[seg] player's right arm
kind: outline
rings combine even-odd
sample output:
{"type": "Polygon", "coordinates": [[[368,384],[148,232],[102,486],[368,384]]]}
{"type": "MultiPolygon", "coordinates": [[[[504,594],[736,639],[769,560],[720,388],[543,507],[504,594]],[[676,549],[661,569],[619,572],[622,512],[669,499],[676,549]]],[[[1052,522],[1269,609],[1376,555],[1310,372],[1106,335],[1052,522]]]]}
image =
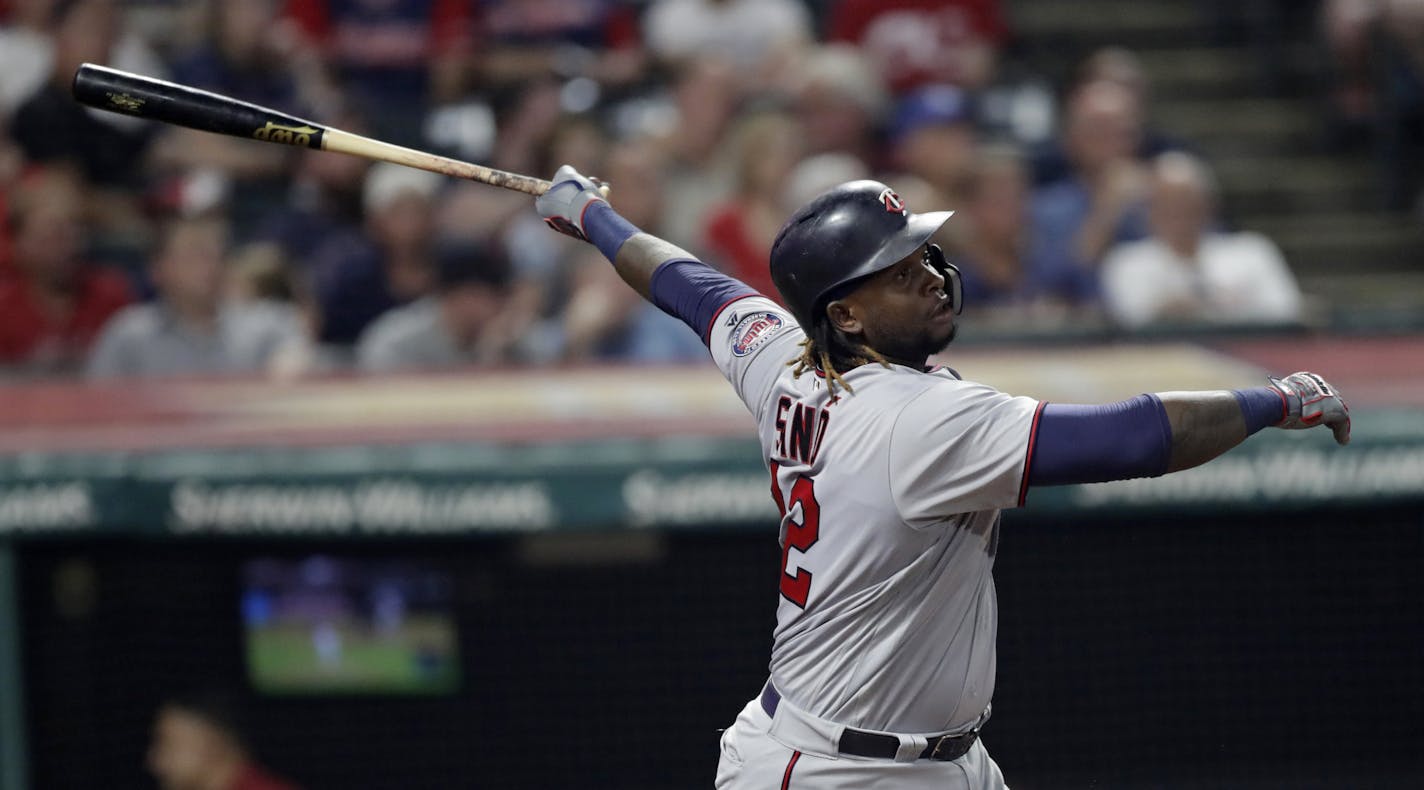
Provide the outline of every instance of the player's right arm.
{"type": "Polygon", "coordinates": [[[1270,381],[1272,386],[1233,391],[1160,393],[1104,406],[1044,405],[1034,424],[1028,483],[1033,486],[1106,481],[1159,475],[1191,468],[1210,461],[1266,427],[1299,429],[1323,426],[1330,428],[1337,443],[1349,443],[1351,426],[1348,406],[1335,389],[1317,374],[1301,372],[1270,381]]]}
{"type": "Polygon", "coordinates": [[[935,523],[946,514],[1022,505],[1030,488],[1158,476],[1204,464],[1266,427],[1294,429],[1328,426],[1338,444],[1348,444],[1351,426],[1348,407],[1338,393],[1318,375],[1302,372],[1271,381],[1271,386],[1232,391],[1158,393],[1104,405],[1059,404],[1012,398],[982,385],[966,383],[932,387],[906,404],[896,417],[889,439],[889,476],[892,492],[903,517],[912,525],[935,523]]]}
{"type": "Polygon", "coordinates": [[[795,356],[794,346],[803,336],[789,312],[742,282],[717,271],[674,244],[639,230],[614,211],[595,184],[567,165],[556,172],[551,189],[536,201],[536,207],[552,229],[594,244],[613,265],[621,278],[651,303],[690,326],[708,347],[714,362],[755,417],[760,418],[768,404],[768,394],[788,360],[795,356]]]}

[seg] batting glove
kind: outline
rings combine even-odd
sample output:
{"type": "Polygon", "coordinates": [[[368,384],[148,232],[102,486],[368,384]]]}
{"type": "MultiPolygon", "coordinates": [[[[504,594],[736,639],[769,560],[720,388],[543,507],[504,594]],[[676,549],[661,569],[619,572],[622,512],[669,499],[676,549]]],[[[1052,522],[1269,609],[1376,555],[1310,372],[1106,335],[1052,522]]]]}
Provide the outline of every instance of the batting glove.
{"type": "Polygon", "coordinates": [[[543,195],[536,199],[535,207],[548,225],[556,231],[583,241],[589,241],[583,223],[583,217],[588,208],[596,202],[605,202],[597,182],[580,174],[572,166],[564,165],[556,171],[551,188],[543,195]]]}
{"type": "Polygon", "coordinates": [[[1268,378],[1272,385],[1284,395],[1287,405],[1286,417],[1277,427],[1288,429],[1303,429],[1322,424],[1330,427],[1338,444],[1345,445],[1350,441],[1351,423],[1348,406],[1335,389],[1320,376],[1309,372],[1297,372],[1282,379],[1268,378]]]}

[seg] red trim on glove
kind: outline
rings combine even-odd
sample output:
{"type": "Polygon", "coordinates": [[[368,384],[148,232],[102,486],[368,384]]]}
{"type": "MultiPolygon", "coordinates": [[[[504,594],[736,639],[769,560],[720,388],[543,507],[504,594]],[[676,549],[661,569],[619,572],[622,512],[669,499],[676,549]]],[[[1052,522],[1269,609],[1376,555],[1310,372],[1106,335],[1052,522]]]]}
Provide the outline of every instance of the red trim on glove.
{"type": "Polygon", "coordinates": [[[585,227],[584,220],[588,209],[596,203],[605,202],[595,198],[587,201],[581,210],[579,215],[578,226],[581,232],[585,233],[585,238],[587,238],[587,233],[584,229],[585,227]]]}

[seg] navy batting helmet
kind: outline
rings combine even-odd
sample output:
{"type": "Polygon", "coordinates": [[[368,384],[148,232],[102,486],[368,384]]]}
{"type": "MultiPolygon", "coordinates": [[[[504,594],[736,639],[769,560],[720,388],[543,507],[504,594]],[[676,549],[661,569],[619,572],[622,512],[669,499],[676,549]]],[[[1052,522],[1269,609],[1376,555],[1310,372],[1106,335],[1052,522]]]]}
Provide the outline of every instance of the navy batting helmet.
{"type": "MultiPolygon", "coordinates": [[[[909,213],[900,197],[887,185],[870,179],[846,183],[822,194],[797,211],[782,228],[773,244],[770,259],[770,274],[780,294],[803,328],[810,333],[815,318],[835,289],[887,268],[903,259],[925,243],[954,212],[909,213]]],[[[952,268],[935,247],[935,263],[942,271],[952,268]]],[[[951,295],[958,302],[957,271],[945,274],[955,287],[951,295]]]]}

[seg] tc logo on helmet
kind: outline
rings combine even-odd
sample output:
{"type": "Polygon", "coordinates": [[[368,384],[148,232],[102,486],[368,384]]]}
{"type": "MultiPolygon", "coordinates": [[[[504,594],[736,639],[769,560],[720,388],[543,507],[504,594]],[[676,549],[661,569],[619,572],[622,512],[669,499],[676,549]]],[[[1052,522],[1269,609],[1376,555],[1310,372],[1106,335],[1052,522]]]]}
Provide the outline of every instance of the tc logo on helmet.
{"type": "Polygon", "coordinates": [[[891,189],[887,188],[880,193],[879,198],[886,208],[887,212],[893,213],[906,214],[906,208],[903,199],[891,189]]]}

